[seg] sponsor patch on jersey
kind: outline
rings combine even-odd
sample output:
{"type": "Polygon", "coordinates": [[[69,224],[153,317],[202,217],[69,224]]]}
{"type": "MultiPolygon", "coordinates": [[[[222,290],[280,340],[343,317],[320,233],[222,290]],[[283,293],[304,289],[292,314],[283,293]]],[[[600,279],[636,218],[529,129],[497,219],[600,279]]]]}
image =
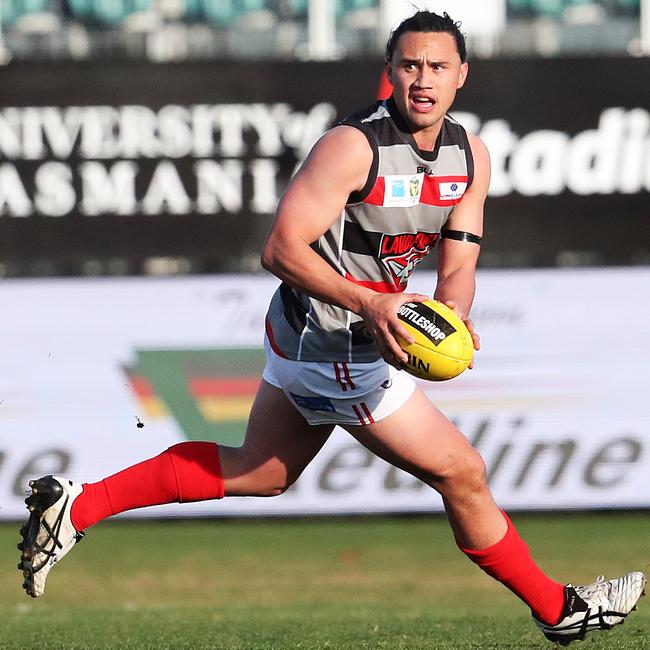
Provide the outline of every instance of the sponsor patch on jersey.
{"type": "Polygon", "coordinates": [[[405,184],[403,179],[392,179],[390,183],[391,189],[391,194],[393,198],[401,198],[405,197],[405,184]]]}
{"type": "Polygon", "coordinates": [[[379,257],[382,263],[391,275],[396,286],[405,286],[411,273],[415,267],[429,252],[435,245],[439,237],[439,233],[419,232],[414,233],[384,234],[381,239],[379,257]]]}
{"type": "Polygon", "coordinates": [[[291,392],[290,394],[297,406],[309,410],[318,411],[335,412],[335,408],[329,398],[321,396],[302,396],[291,392]]]}
{"type": "Polygon", "coordinates": [[[383,178],[385,187],[383,207],[409,207],[417,205],[419,203],[422,190],[423,178],[423,173],[409,175],[387,175],[383,178]]]}
{"type": "Polygon", "coordinates": [[[453,201],[462,198],[467,188],[468,183],[459,181],[451,181],[447,182],[439,182],[439,199],[446,201],[453,201]]]}

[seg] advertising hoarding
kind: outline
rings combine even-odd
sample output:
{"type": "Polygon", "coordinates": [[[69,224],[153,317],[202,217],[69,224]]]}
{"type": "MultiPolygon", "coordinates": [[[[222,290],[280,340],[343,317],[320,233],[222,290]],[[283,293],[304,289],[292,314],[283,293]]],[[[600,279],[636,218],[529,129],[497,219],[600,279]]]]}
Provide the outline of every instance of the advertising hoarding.
{"type": "MultiPolygon", "coordinates": [[[[12,65],[0,70],[0,271],[5,275],[139,274],[148,259],[159,257],[183,257],[192,272],[257,270],[259,250],[279,198],[293,172],[322,132],[351,112],[373,102],[379,84],[380,60],[325,63],[281,63],[221,62],[157,65],[134,63],[12,65]]],[[[485,266],[646,265],[650,259],[650,221],[647,210],[650,188],[650,85],[637,83],[650,75],[648,59],[478,60],[470,63],[469,79],[458,95],[453,114],[469,129],[482,137],[490,151],[493,167],[482,260],[485,266]]]]}
{"type": "MultiPolygon", "coordinates": [[[[58,280],[10,280],[0,284],[2,353],[0,366],[0,518],[24,517],[24,492],[28,478],[47,473],[59,473],[77,480],[95,481],[185,439],[209,439],[235,447],[241,443],[250,406],[263,369],[262,332],[267,302],[278,283],[269,277],[224,275],[170,279],[58,280]]],[[[647,369],[650,365],[650,311],[638,301],[650,283],[650,270],[481,271],[473,314],[483,344],[474,369],[449,382],[420,384],[429,396],[463,431],[485,457],[495,498],[505,508],[532,509],[650,507],[650,415],[647,408],[647,369]]],[[[234,498],[216,502],[163,506],[136,512],[134,516],[243,515],[437,511],[443,506],[433,490],[370,454],[339,428],[289,492],[277,498],[234,498]]],[[[431,293],[436,278],[423,271],[414,276],[410,289],[431,293]]]]}

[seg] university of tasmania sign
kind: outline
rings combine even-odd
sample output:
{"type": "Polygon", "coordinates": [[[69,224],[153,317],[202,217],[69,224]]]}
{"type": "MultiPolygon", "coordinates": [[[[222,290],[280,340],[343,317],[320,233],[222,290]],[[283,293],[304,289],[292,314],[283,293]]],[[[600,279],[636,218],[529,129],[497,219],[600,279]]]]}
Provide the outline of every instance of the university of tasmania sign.
{"type": "MultiPolygon", "coordinates": [[[[276,205],[290,177],[319,136],[349,112],[374,101],[381,66],[377,60],[333,63],[202,63],[165,66],[133,63],[13,65],[0,69],[0,270],[3,275],[37,275],[40,262],[51,262],[51,273],[65,275],[80,273],[85,260],[125,259],[127,273],[142,273],[142,260],[157,256],[183,256],[195,262],[194,271],[232,271],[253,269],[276,205]]],[[[550,266],[563,262],[559,255],[577,253],[589,264],[640,264],[650,259],[648,205],[650,182],[650,86],[637,83],[650,74],[650,63],[646,59],[472,61],[468,82],[458,95],[454,115],[471,131],[480,134],[490,150],[493,168],[482,258],[487,265],[550,266]],[[607,93],[601,92],[602,79],[607,79],[607,93]]]]}

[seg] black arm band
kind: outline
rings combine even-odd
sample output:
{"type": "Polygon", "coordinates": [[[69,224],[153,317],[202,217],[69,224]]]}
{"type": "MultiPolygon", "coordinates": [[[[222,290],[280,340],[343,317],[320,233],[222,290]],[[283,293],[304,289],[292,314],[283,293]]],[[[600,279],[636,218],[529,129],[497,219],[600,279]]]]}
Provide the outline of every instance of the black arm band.
{"type": "Polygon", "coordinates": [[[482,237],[476,235],[468,232],[455,230],[443,230],[441,233],[441,238],[446,238],[461,241],[473,243],[480,245],[482,237]]]}

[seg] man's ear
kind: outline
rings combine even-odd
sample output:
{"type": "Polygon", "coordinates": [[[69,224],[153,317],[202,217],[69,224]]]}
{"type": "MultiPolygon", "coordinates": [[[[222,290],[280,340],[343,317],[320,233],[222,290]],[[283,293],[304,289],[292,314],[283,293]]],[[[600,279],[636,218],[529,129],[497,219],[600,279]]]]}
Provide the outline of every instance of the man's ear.
{"type": "Polygon", "coordinates": [[[463,87],[467,78],[468,72],[468,67],[469,67],[467,62],[461,64],[457,86],[457,90],[463,87]]]}
{"type": "Polygon", "coordinates": [[[385,61],[385,72],[387,77],[391,84],[393,84],[392,77],[392,67],[391,63],[387,61],[386,63],[385,61]]]}

